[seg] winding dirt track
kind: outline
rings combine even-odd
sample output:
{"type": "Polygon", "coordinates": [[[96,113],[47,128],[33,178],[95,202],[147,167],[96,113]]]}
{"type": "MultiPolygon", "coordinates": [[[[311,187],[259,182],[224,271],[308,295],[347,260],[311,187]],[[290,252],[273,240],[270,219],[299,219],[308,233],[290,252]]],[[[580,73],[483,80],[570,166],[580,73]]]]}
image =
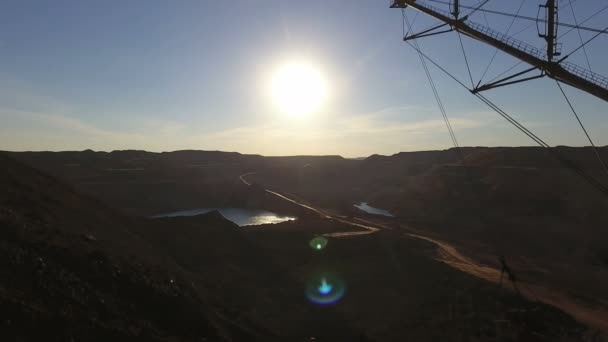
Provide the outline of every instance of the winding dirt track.
{"type": "MultiPolygon", "coordinates": [[[[366,229],[362,231],[360,230],[348,232],[340,232],[324,234],[322,236],[339,238],[341,237],[367,235],[379,231],[379,228],[364,224],[358,223],[331,215],[322,210],[302,203],[277,192],[265,189],[265,192],[295,204],[304,208],[315,212],[324,218],[333,220],[356,227],[366,229]]],[[[247,187],[253,185],[244,177],[257,173],[255,172],[249,172],[238,177],[247,187]]],[[[360,220],[367,223],[372,223],[367,221],[360,220]]]]}
{"type": "MultiPolygon", "coordinates": [[[[520,293],[529,300],[542,302],[553,306],[570,314],[579,321],[608,333],[608,321],[604,318],[608,317],[608,311],[602,308],[590,307],[580,303],[560,291],[547,288],[539,285],[526,283],[519,281],[518,284],[520,293]]],[[[404,226],[399,227],[404,230],[410,232],[404,233],[403,237],[423,240],[434,244],[437,248],[437,255],[435,259],[461,271],[493,283],[500,283],[501,270],[481,264],[459,252],[455,247],[447,242],[421,235],[404,226]]],[[[359,218],[347,219],[329,214],[323,210],[305,204],[274,191],[264,190],[268,193],[317,213],[323,217],[356,227],[366,229],[347,232],[326,233],[322,236],[338,238],[369,235],[384,229],[393,229],[387,226],[359,218]],[[365,224],[354,222],[354,220],[365,223],[365,224]]],[[[249,172],[238,177],[247,186],[253,185],[244,178],[257,172],[249,172]]],[[[502,284],[509,285],[508,280],[502,284]]]]}
{"type": "Polygon", "coordinates": [[[245,185],[249,186],[252,184],[245,179],[246,176],[251,175],[256,173],[258,172],[250,172],[239,176],[239,178],[245,185]]]}

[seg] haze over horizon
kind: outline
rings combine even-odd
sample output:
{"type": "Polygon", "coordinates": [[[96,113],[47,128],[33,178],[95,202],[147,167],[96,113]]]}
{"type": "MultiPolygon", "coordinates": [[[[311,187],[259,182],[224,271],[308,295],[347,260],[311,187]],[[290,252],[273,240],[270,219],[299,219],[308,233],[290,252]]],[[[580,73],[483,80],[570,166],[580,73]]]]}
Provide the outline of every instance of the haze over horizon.
{"type": "MultiPolygon", "coordinates": [[[[402,42],[401,12],[389,9],[386,1],[350,2],[348,7],[341,1],[288,2],[271,0],[218,2],[183,1],[178,4],[165,1],[108,2],[97,6],[74,1],[39,2],[6,1],[0,19],[0,150],[110,150],[139,149],[151,151],[216,150],[265,155],[337,155],[355,157],[411,151],[444,149],[453,147],[415,52],[402,42]],[[294,99],[294,91],[303,87],[307,97],[294,99]],[[292,87],[292,93],[281,93],[282,89],[292,87]]],[[[552,80],[544,79],[489,91],[486,95],[552,145],[589,145],[552,80]]],[[[432,72],[461,146],[530,146],[534,143],[433,68],[432,72]]],[[[608,145],[605,103],[568,86],[566,90],[597,145],[608,145]]],[[[420,41],[421,46],[465,80],[457,40],[434,36],[420,41]]],[[[591,67],[599,74],[608,75],[606,36],[602,36],[588,46],[591,67]]],[[[465,38],[475,77],[479,78],[494,50],[465,38]]],[[[513,64],[512,58],[499,54],[485,80],[495,76],[513,64]]],[[[586,18],[604,4],[599,1],[576,5],[578,19],[586,18]]],[[[539,46],[543,43],[533,27],[518,37],[539,46]]],[[[488,8],[514,12],[519,3],[489,3],[488,8]]],[[[563,39],[565,52],[576,46],[580,38],[573,32],[563,39]]],[[[504,29],[511,20],[497,18],[491,25],[504,29]]],[[[525,4],[522,13],[536,11],[536,1],[525,4]]],[[[433,22],[421,17],[415,26],[420,30],[433,22]]],[[[587,65],[580,52],[571,58],[577,65],[587,65]]],[[[585,23],[593,28],[601,25],[602,15],[585,23]]],[[[570,11],[564,11],[559,20],[572,22],[570,11]]],[[[526,28],[526,22],[514,24],[513,32],[526,28]]]]}
{"type": "Polygon", "coordinates": [[[608,0],[306,0],[102,0],[3,0],[0,11],[0,341],[297,342],[317,342],[608,341],[608,4],[608,0]]]}

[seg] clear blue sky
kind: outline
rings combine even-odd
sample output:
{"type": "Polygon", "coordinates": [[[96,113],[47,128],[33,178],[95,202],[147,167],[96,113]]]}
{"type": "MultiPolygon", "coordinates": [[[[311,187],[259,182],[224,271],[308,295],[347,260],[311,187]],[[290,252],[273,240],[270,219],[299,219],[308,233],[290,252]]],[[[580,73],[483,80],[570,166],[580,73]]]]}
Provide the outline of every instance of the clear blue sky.
{"type": "MultiPolygon", "coordinates": [[[[335,1],[331,0],[305,1],[251,0],[219,1],[187,0],[54,1],[4,0],[0,9],[0,150],[85,150],[144,149],[154,151],[185,149],[223,150],[270,155],[312,154],[336,154],[358,156],[450,147],[450,140],[415,52],[402,41],[401,11],[388,8],[388,0],[335,1]],[[293,118],[279,113],[265,94],[272,70],[291,60],[304,60],[319,68],[326,79],[332,96],[320,111],[303,118],[293,118]]],[[[585,139],[552,80],[546,79],[487,92],[488,96],[552,144],[586,145],[585,139]]],[[[528,139],[435,69],[431,70],[461,145],[532,145],[528,139]]],[[[608,104],[572,88],[565,88],[597,144],[608,145],[608,104]]],[[[468,80],[457,38],[453,33],[419,40],[423,49],[464,80],[468,80]]],[[[466,38],[464,42],[475,79],[478,80],[495,50],[466,38]]],[[[603,35],[587,46],[592,70],[608,76],[608,35],[603,35]]],[[[607,5],[608,0],[573,1],[578,22],[607,5]]],[[[499,53],[485,79],[490,79],[513,64],[514,59],[499,53]]],[[[472,20],[489,25],[504,32],[510,20],[476,14],[472,20]]],[[[487,7],[515,12],[521,1],[493,1],[487,7]]],[[[532,27],[517,37],[539,47],[543,41],[536,36],[536,27],[532,27]]],[[[563,38],[565,52],[580,44],[576,30],[563,38]]],[[[607,25],[608,10],[584,25],[604,29],[607,25]]],[[[537,1],[526,1],[521,14],[536,16],[537,1]]],[[[567,1],[562,1],[561,21],[574,22],[567,1]]],[[[587,66],[581,50],[570,59],[578,65],[587,66]]],[[[434,21],[418,16],[415,27],[424,28],[434,21]]],[[[510,32],[525,28],[528,22],[517,21],[510,32]]],[[[406,11],[413,20],[415,11],[406,11]]],[[[583,32],[583,40],[592,35],[583,32]]]]}

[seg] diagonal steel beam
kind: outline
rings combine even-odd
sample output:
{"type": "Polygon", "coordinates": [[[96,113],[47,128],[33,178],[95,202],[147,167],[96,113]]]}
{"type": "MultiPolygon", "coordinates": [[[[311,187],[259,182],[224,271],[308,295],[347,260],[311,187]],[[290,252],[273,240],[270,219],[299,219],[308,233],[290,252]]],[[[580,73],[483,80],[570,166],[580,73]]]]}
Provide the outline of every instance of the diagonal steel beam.
{"type": "Polygon", "coordinates": [[[458,31],[472,38],[490,45],[545,72],[547,76],[559,81],[561,81],[608,102],[608,88],[596,84],[587,79],[567,70],[558,63],[545,60],[531,54],[507,43],[497,38],[480,31],[470,26],[465,23],[466,17],[456,20],[421,4],[415,0],[395,0],[391,6],[393,8],[405,8],[409,6],[416,9],[449,25],[458,31]]]}

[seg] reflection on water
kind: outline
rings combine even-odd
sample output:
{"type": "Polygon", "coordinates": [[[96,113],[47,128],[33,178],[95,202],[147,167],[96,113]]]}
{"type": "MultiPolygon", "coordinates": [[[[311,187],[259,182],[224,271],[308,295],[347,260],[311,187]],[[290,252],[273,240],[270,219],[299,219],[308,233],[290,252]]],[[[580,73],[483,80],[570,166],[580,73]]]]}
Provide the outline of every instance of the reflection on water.
{"type": "Polygon", "coordinates": [[[393,216],[388,210],[377,208],[370,206],[365,202],[361,202],[360,204],[354,206],[363,211],[370,214],[380,215],[389,217],[393,217],[393,216]]]}
{"type": "Polygon", "coordinates": [[[240,226],[266,224],[274,224],[296,219],[295,217],[287,216],[282,216],[272,212],[262,210],[239,208],[200,208],[198,209],[186,210],[169,213],[154,216],[151,218],[186,216],[193,216],[202,214],[217,210],[227,219],[235,223],[240,226]]]}

